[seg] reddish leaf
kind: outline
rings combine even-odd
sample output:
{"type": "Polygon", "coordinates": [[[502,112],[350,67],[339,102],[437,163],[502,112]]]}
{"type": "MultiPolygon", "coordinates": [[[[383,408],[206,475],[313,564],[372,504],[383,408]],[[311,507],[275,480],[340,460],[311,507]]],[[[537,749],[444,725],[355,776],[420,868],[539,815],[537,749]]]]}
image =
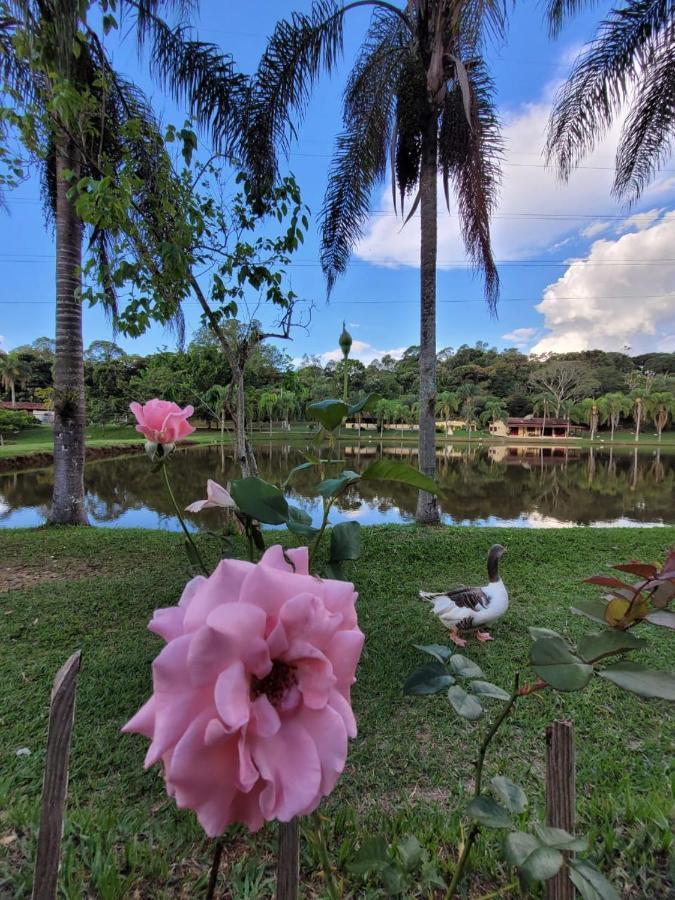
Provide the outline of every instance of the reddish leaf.
{"type": "Polygon", "coordinates": [[[622,589],[618,588],[609,590],[608,593],[604,595],[605,599],[610,600],[614,597],[618,597],[630,601],[635,597],[636,591],[627,589],[622,589]]]}
{"type": "Polygon", "coordinates": [[[657,568],[654,564],[641,563],[637,561],[632,561],[628,563],[615,565],[612,568],[635,575],[644,579],[653,578],[657,573],[657,568]]]}
{"type": "Polygon", "coordinates": [[[600,585],[608,587],[629,589],[635,594],[635,590],[633,586],[610,576],[597,575],[584,579],[585,583],[600,585]]]}
{"type": "Polygon", "coordinates": [[[661,582],[651,594],[649,598],[654,606],[659,609],[664,609],[668,606],[670,602],[675,596],[675,584],[669,581],[661,582]]]}
{"type": "Polygon", "coordinates": [[[669,554],[660,573],[661,577],[671,578],[675,576],[675,549],[672,549],[669,554]]]}

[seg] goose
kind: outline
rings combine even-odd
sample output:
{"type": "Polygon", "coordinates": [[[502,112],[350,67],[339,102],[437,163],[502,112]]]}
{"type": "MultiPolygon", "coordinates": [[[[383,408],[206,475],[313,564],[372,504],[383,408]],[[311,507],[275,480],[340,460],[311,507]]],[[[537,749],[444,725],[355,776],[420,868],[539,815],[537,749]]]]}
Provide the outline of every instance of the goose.
{"type": "Polygon", "coordinates": [[[450,638],[458,647],[464,647],[467,642],[460,636],[459,631],[474,632],[477,639],[482,642],[493,640],[488,631],[481,631],[480,626],[499,619],[507,611],[509,603],[508,592],[499,574],[499,561],[506,552],[506,547],[496,543],[489,550],[487,560],[489,583],[482,587],[473,587],[459,586],[442,593],[420,592],[420,598],[433,604],[433,612],[450,632],[450,638]]]}

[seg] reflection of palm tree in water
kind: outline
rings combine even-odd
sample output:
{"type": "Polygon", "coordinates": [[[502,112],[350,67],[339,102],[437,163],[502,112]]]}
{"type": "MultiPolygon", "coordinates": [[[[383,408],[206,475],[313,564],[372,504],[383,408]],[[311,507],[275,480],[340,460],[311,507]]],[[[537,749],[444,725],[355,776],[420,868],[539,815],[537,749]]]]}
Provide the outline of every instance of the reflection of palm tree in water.
{"type": "Polygon", "coordinates": [[[661,484],[665,477],[665,469],[661,459],[661,448],[660,446],[656,448],[655,457],[650,470],[656,484],[661,484]]]}
{"type": "Polygon", "coordinates": [[[633,462],[631,479],[630,486],[631,491],[635,491],[637,486],[638,480],[638,448],[637,445],[634,449],[633,458],[633,462]]]}
{"type": "Polygon", "coordinates": [[[589,487],[592,486],[595,475],[596,467],[595,452],[595,448],[591,447],[589,450],[588,461],[587,465],[588,483],[589,487]]]}

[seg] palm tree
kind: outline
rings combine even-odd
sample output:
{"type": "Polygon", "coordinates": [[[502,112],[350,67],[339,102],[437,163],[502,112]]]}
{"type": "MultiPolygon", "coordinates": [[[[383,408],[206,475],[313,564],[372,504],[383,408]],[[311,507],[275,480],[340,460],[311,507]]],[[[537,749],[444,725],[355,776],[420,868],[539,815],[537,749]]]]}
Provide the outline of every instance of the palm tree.
{"type": "Polygon", "coordinates": [[[554,400],[550,394],[542,393],[533,398],[533,411],[536,413],[541,412],[543,418],[541,435],[545,437],[545,432],[546,422],[551,412],[554,400]]]}
{"type": "Polygon", "coordinates": [[[598,404],[602,421],[610,423],[611,433],[610,441],[614,440],[615,431],[619,424],[621,417],[630,413],[632,406],[630,398],[625,395],[618,392],[613,392],[602,396],[598,400],[598,404]]]}
{"type": "Polygon", "coordinates": [[[221,385],[214,385],[207,393],[205,398],[207,403],[210,405],[219,422],[221,440],[221,444],[224,443],[225,424],[228,412],[228,408],[230,403],[230,389],[221,385]]]}
{"type": "MultiPolygon", "coordinates": [[[[505,24],[505,5],[494,0],[408,0],[400,6],[384,0],[359,0],[340,6],[337,0],[315,0],[308,14],[297,13],[277,25],[259,65],[253,90],[246,160],[261,185],[273,181],[278,169],[277,150],[287,151],[298,121],[302,119],[310,92],[322,70],[333,72],[342,54],[344,15],[354,7],[373,7],[372,19],[348,80],[344,96],[343,130],[338,138],[322,212],[322,265],[330,292],[338,276],[345,271],[355,243],[360,239],[369,213],[372,191],[390,169],[395,211],[399,198],[402,217],[406,196],[414,196],[407,220],[419,207],[421,220],[420,267],[420,363],[419,469],[433,477],[435,470],[437,180],[440,173],[448,206],[452,181],[467,253],[485,277],[485,297],[492,310],[498,297],[498,275],[491,250],[490,221],[500,179],[501,136],[493,101],[494,86],[482,56],[486,32],[502,35],[505,24]]],[[[439,513],[435,496],[420,492],[417,509],[417,522],[439,522],[439,513]]]]}
{"type": "Polygon", "coordinates": [[[269,432],[272,433],[273,416],[279,403],[279,398],[276,393],[269,391],[265,391],[258,397],[258,408],[262,416],[267,415],[269,419],[269,432]]]}
{"type": "Polygon", "coordinates": [[[663,430],[667,424],[670,417],[675,409],[675,398],[669,391],[660,391],[652,393],[646,400],[647,408],[647,413],[651,418],[657,430],[658,440],[660,443],[663,430]]]}
{"type": "MultiPolygon", "coordinates": [[[[627,0],[624,5],[611,11],[599,26],[594,39],[577,60],[567,81],[557,94],[550,120],[547,142],[548,161],[554,160],[562,177],[566,180],[578,164],[595,146],[627,104],[628,110],[617,150],[613,193],[634,203],[669,157],[671,143],[675,135],[675,105],[673,101],[673,60],[675,56],[675,7],[671,0],[627,0]]],[[[548,13],[551,33],[557,36],[567,16],[590,4],[584,0],[549,0],[548,13]]]]}
{"type": "Polygon", "coordinates": [[[578,403],[578,411],[580,418],[588,424],[590,429],[590,440],[593,441],[597,432],[598,428],[600,412],[597,400],[594,398],[586,398],[578,403]]]}
{"type": "Polygon", "coordinates": [[[16,353],[0,353],[0,381],[4,389],[9,390],[11,397],[11,404],[14,408],[16,404],[16,384],[24,378],[25,373],[24,366],[16,353]]]}
{"type": "Polygon", "coordinates": [[[459,408],[460,402],[460,398],[455,392],[447,391],[441,391],[436,398],[436,412],[442,415],[447,428],[447,422],[449,421],[451,414],[456,413],[459,408]]]}
{"type": "Polygon", "coordinates": [[[508,417],[508,411],[503,400],[496,397],[489,397],[486,401],[480,416],[480,420],[483,426],[495,421],[504,420],[508,417]]]}
{"type": "MultiPolygon", "coordinates": [[[[85,413],[82,332],[82,268],[83,224],[70,188],[88,176],[100,178],[107,164],[120,157],[124,141],[134,141],[139,151],[138,179],[152,192],[152,155],[162,143],[150,108],[136,87],[115,72],[102,41],[90,23],[89,4],[70,0],[7,0],[0,17],[0,78],[18,112],[28,112],[30,120],[42,124],[35,156],[43,176],[46,216],[54,221],[56,237],[56,338],[54,372],[54,482],[51,521],[62,524],[86,523],[83,482],[85,413]],[[140,126],[133,136],[125,126],[134,121],[140,126]]],[[[192,105],[201,124],[217,117],[221,143],[239,129],[239,107],[233,102],[244,90],[242,78],[233,72],[231,60],[219,54],[213,46],[187,40],[182,27],[170,28],[157,14],[162,7],[184,11],[184,0],[119,0],[114,10],[120,19],[135,20],[139,50],[150,41],[154,72],[179,101],[189,90],[197,99],[192,105]]],[[[89,247],[105,266],[109,240],[104,224],[93,229],[89,247]]],[[[103,30],[117,25],[106,4],[102,11],[103,30]]],[[[33,132],[29,129],[28,150],[35,151],[33,132]]],[[[113,310],[114,285],[110,284],[109,299],[113,310]]]]}
{"type": "Polygon", "coordinates": [[[632,414],[635,424],[635,442],[638,442],[639,438],[640,428],[644,410],[645,399],[641,391],[633,391],[631,394],[632,410],[632,414]]]}

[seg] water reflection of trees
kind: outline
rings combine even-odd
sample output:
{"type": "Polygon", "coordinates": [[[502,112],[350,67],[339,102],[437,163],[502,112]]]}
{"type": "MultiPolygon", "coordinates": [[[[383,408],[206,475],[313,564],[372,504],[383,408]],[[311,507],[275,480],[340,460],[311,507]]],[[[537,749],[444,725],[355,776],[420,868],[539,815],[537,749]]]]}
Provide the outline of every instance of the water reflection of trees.
{"type": "MultiPolygon", "coordinates": [[[[455,521],[513,520],[535,513],[542,517],[581,524],[625,518],[640,522],[657,521],[674,522],[675,456],[660,449],[650,452],[614,448],[570,451],[556,456],[549,447],[542,450],[519,448],[511,454],[480,446],[448,445],[438,452],[437,477],[444,491],[441,508],[455,521]]],[[[160,477],[151,471],[146,457],[128,457],[88,463],[85,474],[87,511],[92,522],[110,525],[129,511],[150,510],[159,522],[173,521],[174,514],[160,477]]],[[[177,501],[183,506],[204,495],[206,480],[211,477],[223,482],[238,476],[230,450],[213,447],[179,451],[170,462],[177,501]]],[[[339,512],[373,521],[399,510],[403,518],[414,518],[417,491],[407,486],[388,483],[362,482],[337,503],[339,512]]],[[[0,476],[0,520],[18,509],[30,506],[46,517],[51,499],[52,470],[46,469],[0,476]]],[[[276,482],[283,480],[289,469],[304,459],[298,447],[272,442],[259,446],[257,454],[261,478],[276,482]]],[[[380,454],[416,463],[415,448],[379,446],[375,441],[359,445],[349,444],[346,466],[361,469],[380,454]]],[[[295,474],[290,493],[293,502],[318,512],[315,487],[319,474],[315,468],[295,474]]],[[[218,511],[207,511],[192,522],[208,529],[219,526],[218,511]]],[[[341,466],[326,466],[326,475],[335,474],[341,466]]]]}

